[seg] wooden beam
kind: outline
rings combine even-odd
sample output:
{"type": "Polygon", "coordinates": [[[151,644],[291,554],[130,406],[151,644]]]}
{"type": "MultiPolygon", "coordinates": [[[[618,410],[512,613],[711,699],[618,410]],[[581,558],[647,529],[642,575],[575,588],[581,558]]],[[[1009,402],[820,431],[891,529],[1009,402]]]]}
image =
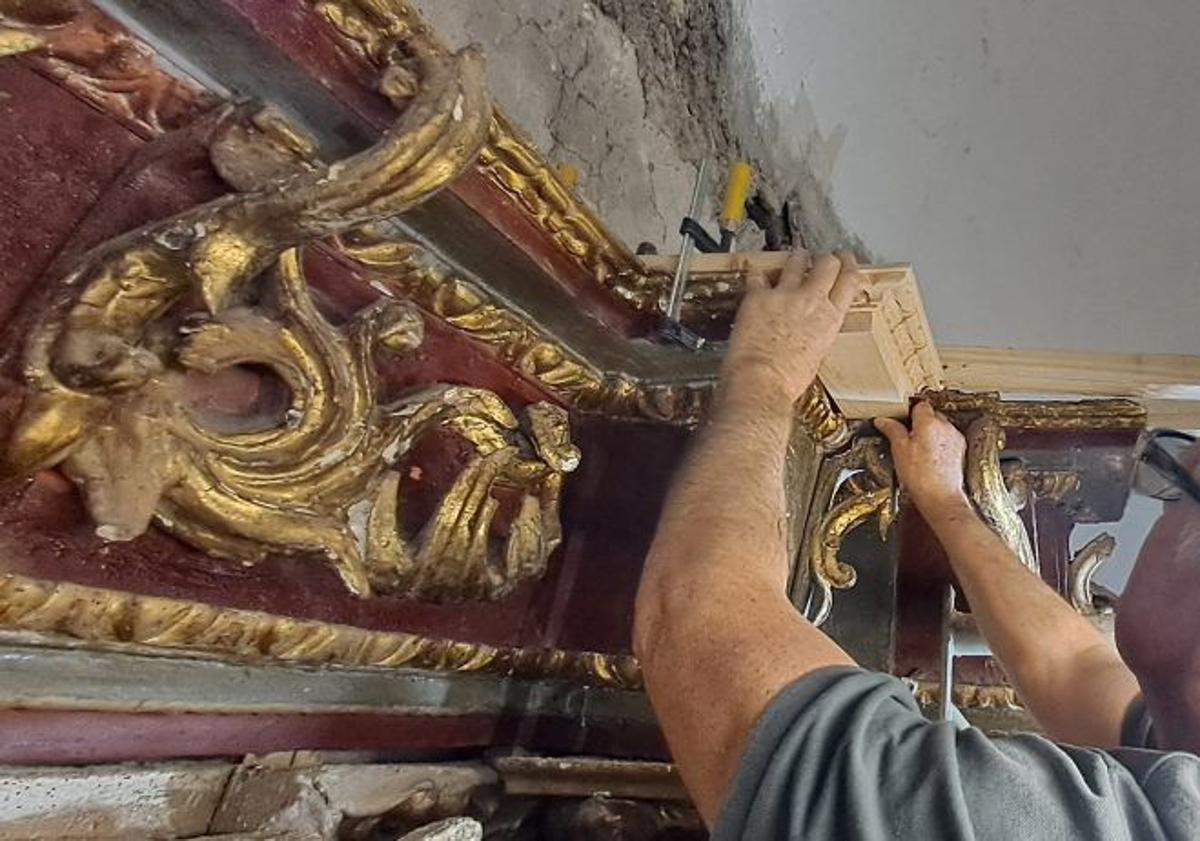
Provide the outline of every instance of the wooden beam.
{"type": "Polygon", "coordinates": [[[950,346],[940,348],[946,387],[969,391],[998,391],[1005,395],[1020,394],[1053,396],[1126,397],[1143,402],[1149,412],[1151,425],[1191,429],[1200,429],[1200,356],[1090,353],[950,346]]]}
{"type": "MultiPolygon", "coordinates": [[[[697,280],[719,275],[739,275],[748,270],[760,271],[773,281],[781,270],[792,252],[777,251],[771,252],[756,251],[752,252],[718,253],[693,253],[690,264],[690,276],[697,280]]],[[[860,267],[872,284],[889,283],[903,283],[912,270],[909,264],[884,264],[860,267]]],[[[678,255],[644,255],[638,257],[647,271],[673,275],[678,261],[678,255]]]]}
{"type": "MultiPolygon", "coordinates": [[[[820,370],[820,378],[840,410],[850,419],[907,415],[910,397],[924,390],[942,388],[942,368],[911,266],[902,264],[862,267],[868,282],[863,296],[853,306],[832,350],[820,370]]],[[[694,255],[690,267],[690,277],[698,286],[721,279],[737,281],[745,270],[759,270],[774,280],[790,254],[786,252],[742,252],[694,255]]],[[[678,256],[642,256],[643,265],[650,271],[673,273],[678,256]]]]}

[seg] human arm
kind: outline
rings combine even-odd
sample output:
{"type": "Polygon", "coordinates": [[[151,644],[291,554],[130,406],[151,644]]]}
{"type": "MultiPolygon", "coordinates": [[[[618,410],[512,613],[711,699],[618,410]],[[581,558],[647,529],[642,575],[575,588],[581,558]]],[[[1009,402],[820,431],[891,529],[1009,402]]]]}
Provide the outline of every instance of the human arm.
{"type": "Polygon", "coordinates": [[[1052,739],[1075,744],[1099,747],[1118,746],[1126,712],[1139,691],[1137,679],[1102,635],[1047,585],[1023,565],[1004,541],[979,518],[962,488],[965,442],[961,434],[925,402],[913,408],[911,431],[898,421],[882,419],[876,425],[888,437],[900,481],[942,544],[980,630],[1034,717],[1052,739]]]}
{"type": "Polygon", "coordinates": [[[854,663],[840,648],[804,619],[787,599],[786,506],[784,491],[785,454],[793,420],[793,404],[813,382],[818,366],[829,349],[863,280],[851,255],[819,257],[808,275],[802,255],[791,257],[774,289],[760,277],[750,276],[722,372],[716,407],[692,448],[670,492],[646,563],[635,607],[634,648],[642,664],[649,696],[685,783],[702,816],[711,827],[756,720],[776,693],[790,682],[823,666],[854,663]]]}

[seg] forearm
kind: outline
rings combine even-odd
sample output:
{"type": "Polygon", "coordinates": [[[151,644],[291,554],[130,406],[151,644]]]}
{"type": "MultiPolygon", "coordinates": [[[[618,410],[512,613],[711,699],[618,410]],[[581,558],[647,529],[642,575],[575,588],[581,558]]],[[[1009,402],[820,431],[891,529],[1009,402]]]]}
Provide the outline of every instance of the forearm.
{"type": "Polygon", "coordinates": [[[853,662],[796,610],[787,597],[785,466],[795,400],[810,386],[864,280],[852,255],[817,257],[809,273],[805,255],[789,257],[773,288],[758,272],[745,272],[745,292],[724,361],[717,403],[706,427],[699,431],[669,494],[646,562],[635,605],[633,648],[641,663],[648,694],[686,786],[706,822],[711,826],[756,721],[779,690],[817,667],[853,662]]]}
{"type": "Polygon", "coordinates": [[[696,442],[677,479],[646,562],[636,604],[633,634],[634,650],[642,664],[648,694],[688,789],[710,826],[757,717],[780,689],[808,672],[825,665],[854,663],[830,640],[803,618],[786,597],[788,561],[786,553],[784,479],[786,446],[792,420],[791,407],[724,394],[721,405],[696,442]]]}
{"type": "Polygon", "coordinates": [[[644,571],[643,586],[653,589],[662,578],[710,579],[733,576],[768,582],[779,590],[786,584],[784,471],[786,447],[792,420],[792,405],[768,390],[733,383],[719,395],[719,403],[708,424],[702,429],[673,485],[644,571]]]}
{"type": "Polygon", "coordinates": [[[977,516],[965,498],[930,507],[926,517],[945,549],[980,630],[1015,685],[1022,700],[1050,737],[1069,742],[1103,747],[1118,744],[1123,716],[1138,689],[1136,680],[1104,637],[1045,583],[1026,568],[1004,542],[977,516]]]}

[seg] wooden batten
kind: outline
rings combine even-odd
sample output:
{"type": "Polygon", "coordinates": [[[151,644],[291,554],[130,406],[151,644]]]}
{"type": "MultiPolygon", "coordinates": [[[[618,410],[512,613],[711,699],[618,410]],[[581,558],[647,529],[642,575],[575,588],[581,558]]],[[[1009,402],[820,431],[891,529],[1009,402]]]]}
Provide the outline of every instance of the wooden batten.
{"type": "Polygon", "coordinates": [[[1124,397],[1137,400],[1146,406],[1151,426],[1200,429],[1200,356],[1036,351],[1001,348],[951,346],[940,349],[947,387],[968,391],[997,391],[1008,394],[1091,397],[1124,397]]]}

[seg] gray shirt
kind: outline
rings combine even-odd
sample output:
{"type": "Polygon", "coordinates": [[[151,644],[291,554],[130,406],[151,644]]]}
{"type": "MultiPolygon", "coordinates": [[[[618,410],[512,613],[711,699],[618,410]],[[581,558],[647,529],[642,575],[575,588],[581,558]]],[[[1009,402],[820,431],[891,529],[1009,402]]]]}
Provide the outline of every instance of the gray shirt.
{"type": "Polygon", "coordinates": [[[837,667],[819,670],[791,684],[774,699],[757,724],[712,835],[715,841],[793,839],[878,839],[1039,841],[1043,839],[1130,839],[1134,841],[1200,839],[1200,759],[1191,754],[1126,747],[1105,751],[1056,744],[1033,734],[991,739],[978,730],[925,720],[905,684],[892,677],[855,668],[837,667]]]}

